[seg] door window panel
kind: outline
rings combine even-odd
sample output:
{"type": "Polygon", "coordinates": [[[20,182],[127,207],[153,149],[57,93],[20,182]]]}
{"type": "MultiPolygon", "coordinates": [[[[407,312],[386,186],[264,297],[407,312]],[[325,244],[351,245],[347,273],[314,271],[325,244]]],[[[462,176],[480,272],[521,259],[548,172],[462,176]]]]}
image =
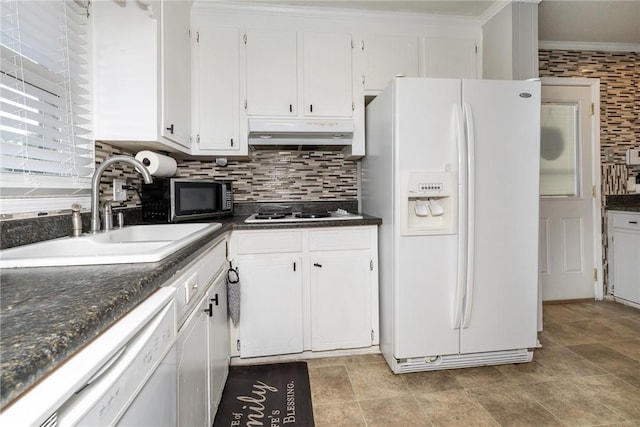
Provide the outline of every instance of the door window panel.
{"type": "Polygon", "coordinates": [[[540,179],[540,196],[556,196],[575,197],[579,196],[580,181],[579,166],[579,104],[575,102],[569,103],[543,102],[541,109],[541,146],[540,179]]]}

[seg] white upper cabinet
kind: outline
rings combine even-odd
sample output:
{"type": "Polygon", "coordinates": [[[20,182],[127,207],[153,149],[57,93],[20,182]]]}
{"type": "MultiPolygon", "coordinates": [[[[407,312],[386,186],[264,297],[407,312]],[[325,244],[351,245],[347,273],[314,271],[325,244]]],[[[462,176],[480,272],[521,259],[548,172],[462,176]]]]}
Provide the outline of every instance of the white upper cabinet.
{"type": "Polygon", "coordinates": [[[193,133],[196,139],[192,145],[192,154],[239,155],[247,155],[246,138],[241,138],[240,133],[241,129],[239,117],[240,107],[239,47],[241,42],[240,32],[237,28],[213,25],[201,25],[195,29],[194,49],[193,96],[193,133]]]}
{"type": "Polygon", "coordinates": [[[365,91],[382,91],[396,75],[403,75],[407,77],[419,77],[419,51],[417,35],[403,35],[369,34],[362,38],[360,47],[364,55],[364,67],[363,82],[365,91]]]}
{"type": "Polygon", "coordinates": [[[352,116],[352,92],[351,35],[342,33],[302,32],[282,30],[246,29],[246,111],[248,116],[288,116],[325,117],[329,116],[348,117],[352,116]]]}
{"type": "Polygon", "coordinates": [[[293,116],[297,115],[297,35],[296,31],[274,30],[259,30],[249,29],[246,33],[246,40],[247,115],[262,115],[293,116]]]}
{"type": "Polygon", "coordinates": [[[352,88],[351,35],[344,33],[334,33],[304,32],[303,37],[303,103],[305,116],[330,116],[351,117],[353,108],[352,99],[352,88]]]}
{"type": "Polygon", "coordinates": [[[424,67],[425,73],[424,77],[439,78],[468,78],[472,79],[479,78],[477,67],[479,63],[477,56],[477,42],[475,37],[425,37],[424,56],[424,67]]]}
{"type": "Polygon", "coordinates": [[[189,147],[189,142],[191,126],[190,105],[191,76],[190,71],[191,58],[190,51],[190,2],[184,1],[165,1],[161,2],[162,8],[161,42],[162,68],[162,124],[161,131],[163,137],[185,147],[189,147]]]}
{"type": "Polygon", "coordinates": [[[94,135],[96,140],[103,140],[134,150],[146,148],[188,152],[190,144],[190,35],[189,31],[191,2],[155,1],[146,2],[144,8],[136,2],[99,1],[93,4],[93,30],[94,135]]]}

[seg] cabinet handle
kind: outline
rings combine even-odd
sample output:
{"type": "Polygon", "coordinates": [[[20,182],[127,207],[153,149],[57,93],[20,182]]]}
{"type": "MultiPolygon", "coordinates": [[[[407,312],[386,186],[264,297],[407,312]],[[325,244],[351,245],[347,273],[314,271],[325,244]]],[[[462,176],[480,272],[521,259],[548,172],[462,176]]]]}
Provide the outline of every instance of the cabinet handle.
{"type": "Polygon", "coordinates": [[[289,111],[292,112],[292,104],[289,104],[289,111]]]}
{"type": "Polygon", "coordinates": [[[313,112],[313,107],[311,103],[310,106],[310,112],[313,112]]]}
{"type": "Polygon", "coordinates": [[[166,130],[170,131],[171,134],[175,133],[174,132],[174,124],[171,124],[171,126],[166,128],[166,130]]]}
{"type": "Polygon", "coordinates": [[[232,148],[234,146],[234,142],[232,137],[230,140],[230,144],[232,148]]]}
{"type": "Polygon", "coordinates": [[[638,222],[636,221],[629,221],[630,224],[638,224],[638,222]]]}
{"type": "Polygon", "coordinates": [[[213,313],[213,307],[211,303],[209,303],[208,308],[203,311],[208,314],[209,317],[212,317],[213,313]]]}
{"type": "Polygon", "coordinates": [[[318,263],[314,263],[314,265],[313,263],[314,267],[320,267],[321,269],[322,265],[318,263]]]}
{"type": "Polygon", "coordinates": [[[293,270],[295,273],[296,269],[296,262],[294,262],[293,265],[293,270]]]}
{"type": "Polygon", "coordinates": [[[217,307],[219,304],[218,298],[218,294],[216,293],[214,298],[211,298],[210,301],[214,302],[217,307]]]}

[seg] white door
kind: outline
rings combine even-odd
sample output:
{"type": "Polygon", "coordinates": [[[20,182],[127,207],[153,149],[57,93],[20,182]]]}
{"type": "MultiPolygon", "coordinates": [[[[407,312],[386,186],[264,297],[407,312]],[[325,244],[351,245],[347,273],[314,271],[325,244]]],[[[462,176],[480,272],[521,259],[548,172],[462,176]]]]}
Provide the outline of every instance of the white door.
{"type": "Polygon", "coordinates": [[[252,357],[303,352],[302,279],[301,257],[288,255],[275,255],[273,256],[263,256],[253,259],[242,259],[239,263],[242,279],[240,302],[241,306],[241,313],[239,329],[240,337],[240,357],[252,357]]]}
{"type": "Polygon", "coordinates": [[[542,300],[563,300],[595,297],[595,276],[594,237],[595,217],[594,200],[595,188],[592,165],[594,161],[592,147],[592,109],[591,88],[583,86],[543,86],[541,118],[540,211],[540,264],[542,300]]]}
{"type": "Polygon", "coordinates": [[[468,267],[464,310],[460,341],[460,353],[471,353],[535,347],[537,338],[538,254],[538,216],[540,83],[490,80],[463,80],[463,101],[467,115],[469,164],[468,205],[468,267]]]}

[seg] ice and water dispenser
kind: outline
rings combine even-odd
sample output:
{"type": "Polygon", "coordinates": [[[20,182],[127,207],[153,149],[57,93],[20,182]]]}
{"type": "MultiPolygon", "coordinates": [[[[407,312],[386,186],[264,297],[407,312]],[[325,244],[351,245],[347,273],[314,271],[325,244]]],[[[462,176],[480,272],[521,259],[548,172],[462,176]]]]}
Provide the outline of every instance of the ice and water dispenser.
{"type": "Polygon", "coordinates": [[[403,174],[401,206],[401,235],[425,235],[452,234],[456,232],[456,221],[457,208],[456,195],[457,191],[456,174],[450,171],[410,171],[403,174]]]}

